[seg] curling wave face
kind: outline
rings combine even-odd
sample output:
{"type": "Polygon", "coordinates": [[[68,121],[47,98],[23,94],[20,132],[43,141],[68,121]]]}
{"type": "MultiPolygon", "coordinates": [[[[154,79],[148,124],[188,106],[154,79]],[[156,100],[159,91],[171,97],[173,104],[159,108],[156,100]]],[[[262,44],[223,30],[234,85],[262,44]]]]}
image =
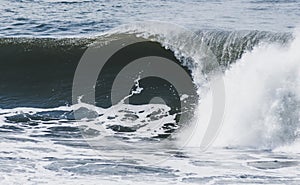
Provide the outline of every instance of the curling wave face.
{"type": "MultiPolygon", "coordinates": [[[[0,70],[1,82],[1,131],[8,134],[23,133],[31,132],[37,128],[42,130],[37,134],[29,134],[25,138],[48,137],[78,137],[79,131],[75,122],[80,125],[80,121],[74,119],[74,110],[85,109],[82,119],[86,121],[95,121],[103,125],[109,135],[132,141],[151,140],[155,142],[160,138],[169,137],[171,133],[181,128],[176,121],[176,114],[170,114],[171,107],[162,104],[130,105],[120,103],[109,108],[103,107],[87,106],[83,104],[71,105],[72,82],[75,70],[80,58],[89,45],[95,41],[106,41],[123,33],[149,39],[157,43],[168,55],[172,55],[183,68],[190,73],[199,96],[197,108],[192,110],[193,118],[190,122],[196,122],[203,119],[210,114],[200,107],[209,105],[209,90],[207,86],[209,75],[213,75],[214,66],[209,65],[211,59],[209,54],[204,49],[203,45],[208,46],[216,58],[223,71],[226,85],[226,113],[223,126],[215,146],[226,146],[255,147],[272,149],[292,143],[298,139],[299,131],[299,61],[299,57],[296,50],[299,42],[298,36],[287,33],[275,33],[255,31],[239,31],[235,32],[217,31],[198,31],[196,40],[201,42],[195,43],[195,39],[177,35],[164,28],[160,29],[138,25],[133,27],[126,26],[120,29],[92,38],[63,39],[39,38],[34,39],[24,38],[9,38],[1,39],[0,46],[1,63],[5,64],[0,70]],[[118,120],[129,121],[131,125],[120,125],[118,120]],[[148,125],[155,125],[151,129],[148,125]]],[[[188,146],[197,146],[199,140],[196,130],[188,146]]],[[[91,137],[99,135],[99,131],[90,128],[85,131],[90,133],[91,137]]]]}

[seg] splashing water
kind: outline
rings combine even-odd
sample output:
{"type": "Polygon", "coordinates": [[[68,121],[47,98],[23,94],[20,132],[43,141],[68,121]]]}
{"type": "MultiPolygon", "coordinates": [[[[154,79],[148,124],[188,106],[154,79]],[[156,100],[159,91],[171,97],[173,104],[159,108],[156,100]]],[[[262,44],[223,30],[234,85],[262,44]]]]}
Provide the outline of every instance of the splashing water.
{"type": "Polygon", "coordinates": [[[297,32],[293,41],[287,46],[283,46],[275,44],[262,43],[251,51],[246,53],[226,71],[224,77],[226,85],[226,115],[224,119],[223,128],[215,144],[217,146],[235,146],[274,149],[281,146],[294,144],[299,139],[300,123],[300,55],[299,51],[300,43],[300,34],[297,32]]]}

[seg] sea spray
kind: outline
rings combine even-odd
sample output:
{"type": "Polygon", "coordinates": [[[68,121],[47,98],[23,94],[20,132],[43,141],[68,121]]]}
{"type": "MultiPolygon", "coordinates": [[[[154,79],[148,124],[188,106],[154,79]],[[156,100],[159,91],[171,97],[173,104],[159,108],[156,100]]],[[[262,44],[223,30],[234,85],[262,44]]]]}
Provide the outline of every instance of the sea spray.
{"type": "Polygon", "coordinates": [[[224,76],[226,89],[226,115],[224,119],[223,127],[214,146],[250,147],[262,149],[274,149],[281,146],[288,145],[292,145],[299,136],[300,120],[300,55],[299,51],[300,41],[300,34],[296,31],[295,38],[288,46],[284,46],[276,44],[262,43],[254,48],[253,51],[245,53],[240,60],[235,63],[226,71],[224,76]]]}

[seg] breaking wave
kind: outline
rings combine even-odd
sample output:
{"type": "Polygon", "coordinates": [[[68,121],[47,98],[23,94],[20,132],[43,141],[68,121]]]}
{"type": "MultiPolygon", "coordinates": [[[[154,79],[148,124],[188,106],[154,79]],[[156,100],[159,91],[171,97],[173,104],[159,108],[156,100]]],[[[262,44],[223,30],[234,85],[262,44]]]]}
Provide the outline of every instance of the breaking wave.
{"type": "MultiPolygon", "coordinates": [[[[93,122],[103,125],[110,137],[117,137],[135,143],[139,140],[157,142],[163,138],[168,138],[174,132],[184,135],[189,128],[185,128],[181,133],[181,125],[176,122],[176,114],[170,113],[171,108],[163,104],[131,105],[119,103],[110,107],[99,107],[82,104],[72,105],[72,81],[77,64],[85,50],[95,41],[100,42],[106,42],[124,35],[147,38],[154,42],[169,55],[174,56],[179,64],[189,72],[195,85],[198,94],[197,107],[192,110],[193,118],[189,122],[196,122],[200,125],[209,118],[212,106],[210,89],[207,85],[214,74],[215,67],[210,61],[216,60],[223,76],[226,90],[226,113],[223,119],[223,125],[213,146],[230,147],[247,147],[281,150],[285,147],[295,145],[300,136],[300,55],[298,51],[300,47],[300,38],[299,34],[265,32],[259,31],[226,31],[202,30],[195,32],[198,38],[191,38],[174,31],[168,27],[137,25],[135,26],[125,26],[92,38],[67,38],[63,39],[39,38],[10,38],[0,39],[0,50],[1,62],[0,77],[1,81],[0,88],[0,117],[1,123],[0,132],[11,133],[26,133],[23,139],[33,139],[41,137],[77,138],[81,131],[78,126],[82,122],[93,122]],[[76,120],[73,113],[80,109],[83,113],[82,121],[76,120]],[[124,123],[131,123],[128,125],[120,125],[120,120],[124,123]]],[[[187,146],[196,148],[201,142],[199,136],[203,131],[203,127],[199,126],[194,130],[187,146]]],[[[92,137],[99,135],[101,131],[91,128],[83,130],[92,137]]]]}

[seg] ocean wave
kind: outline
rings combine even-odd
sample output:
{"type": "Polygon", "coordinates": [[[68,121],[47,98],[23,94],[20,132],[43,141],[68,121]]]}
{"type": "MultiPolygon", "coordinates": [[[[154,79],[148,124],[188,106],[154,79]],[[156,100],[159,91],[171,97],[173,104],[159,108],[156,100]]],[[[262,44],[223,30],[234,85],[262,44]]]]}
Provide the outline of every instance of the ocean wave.
{"type": "MultiPolygon", "coordinates": [[[[299,66],[296,49],[299,41],[298,37],[290,33],[277,33],[257,31],[213,31],[201,30],[196,32],[196,39],[175,31],[170,27],[137,25],[132,26],[125,26],[92,38],[67,38],[63,39],[47,38],[5,38],[0,40],[0,53],[3,66],[0,70],[1,82],[1,118],[4,122],[0,130],[9,131],[21,130],[6,125],[18,123],[31,126],[42,124],[66,124],[66,122],[73,122],[71,100],[72,82],[75,70],[80,59],[85,50],[96,41],[105,43],[125,35],[144,38],[159,44],[155,46],[176,57],[178,63],[189,72],[197,89],[199,97],[198,107],[193,111],[194,119],[190,122],[200,122],[207,119],[211,113],[205,107],[211,107],[210,98],[210,91],[207,84],[216,66],[211,65],[211,60],[216,60],[224,76],[226,88],[226,114],[223,125],[215,146],[232,146],[266,148],[273,149],[284,145],[293,143],[299,136],[299,66]],[[22,107],[34,107],[27,110],[22,107]]],[[[106,129],[114,133],[127,133],[120,137],[133,136],[128,133],[135,132],[142,127],[140,119],[147,119],[146,109],[151,112],[149,106],[160,111],[162,124],[158,126],[164,133],[156,132],[156,136],[168,135],[179,128],[173,115],[168,114],[169,108],[158,105],[142,105],[143,111],[135,109],[141,105],[136,105],[129,110],[125,107],[129,105],[122,104],[120,115],[108,115],[99,112],[103,107],[98,109],[97,114],[89,112],[84,116],[93,115],[99,118],[104,115],[106,120],[98,121],[104,123],[106,129]],[[117,117],[139,122],[139,124],[133,126],[114,124],[109,124],[117,117]]],[[[198,127],[187,146],[198,146],[202,127],[198,127]]],[[[95,130],[89,132],[97,135],[95,130]]],[[[108,112],[109,108],[103,108],[108,112]]],[[[154,123],[155,119],[149,121],[154,123]]],[[[59,129],[54,129],[56,133],[59,129]]]]}

